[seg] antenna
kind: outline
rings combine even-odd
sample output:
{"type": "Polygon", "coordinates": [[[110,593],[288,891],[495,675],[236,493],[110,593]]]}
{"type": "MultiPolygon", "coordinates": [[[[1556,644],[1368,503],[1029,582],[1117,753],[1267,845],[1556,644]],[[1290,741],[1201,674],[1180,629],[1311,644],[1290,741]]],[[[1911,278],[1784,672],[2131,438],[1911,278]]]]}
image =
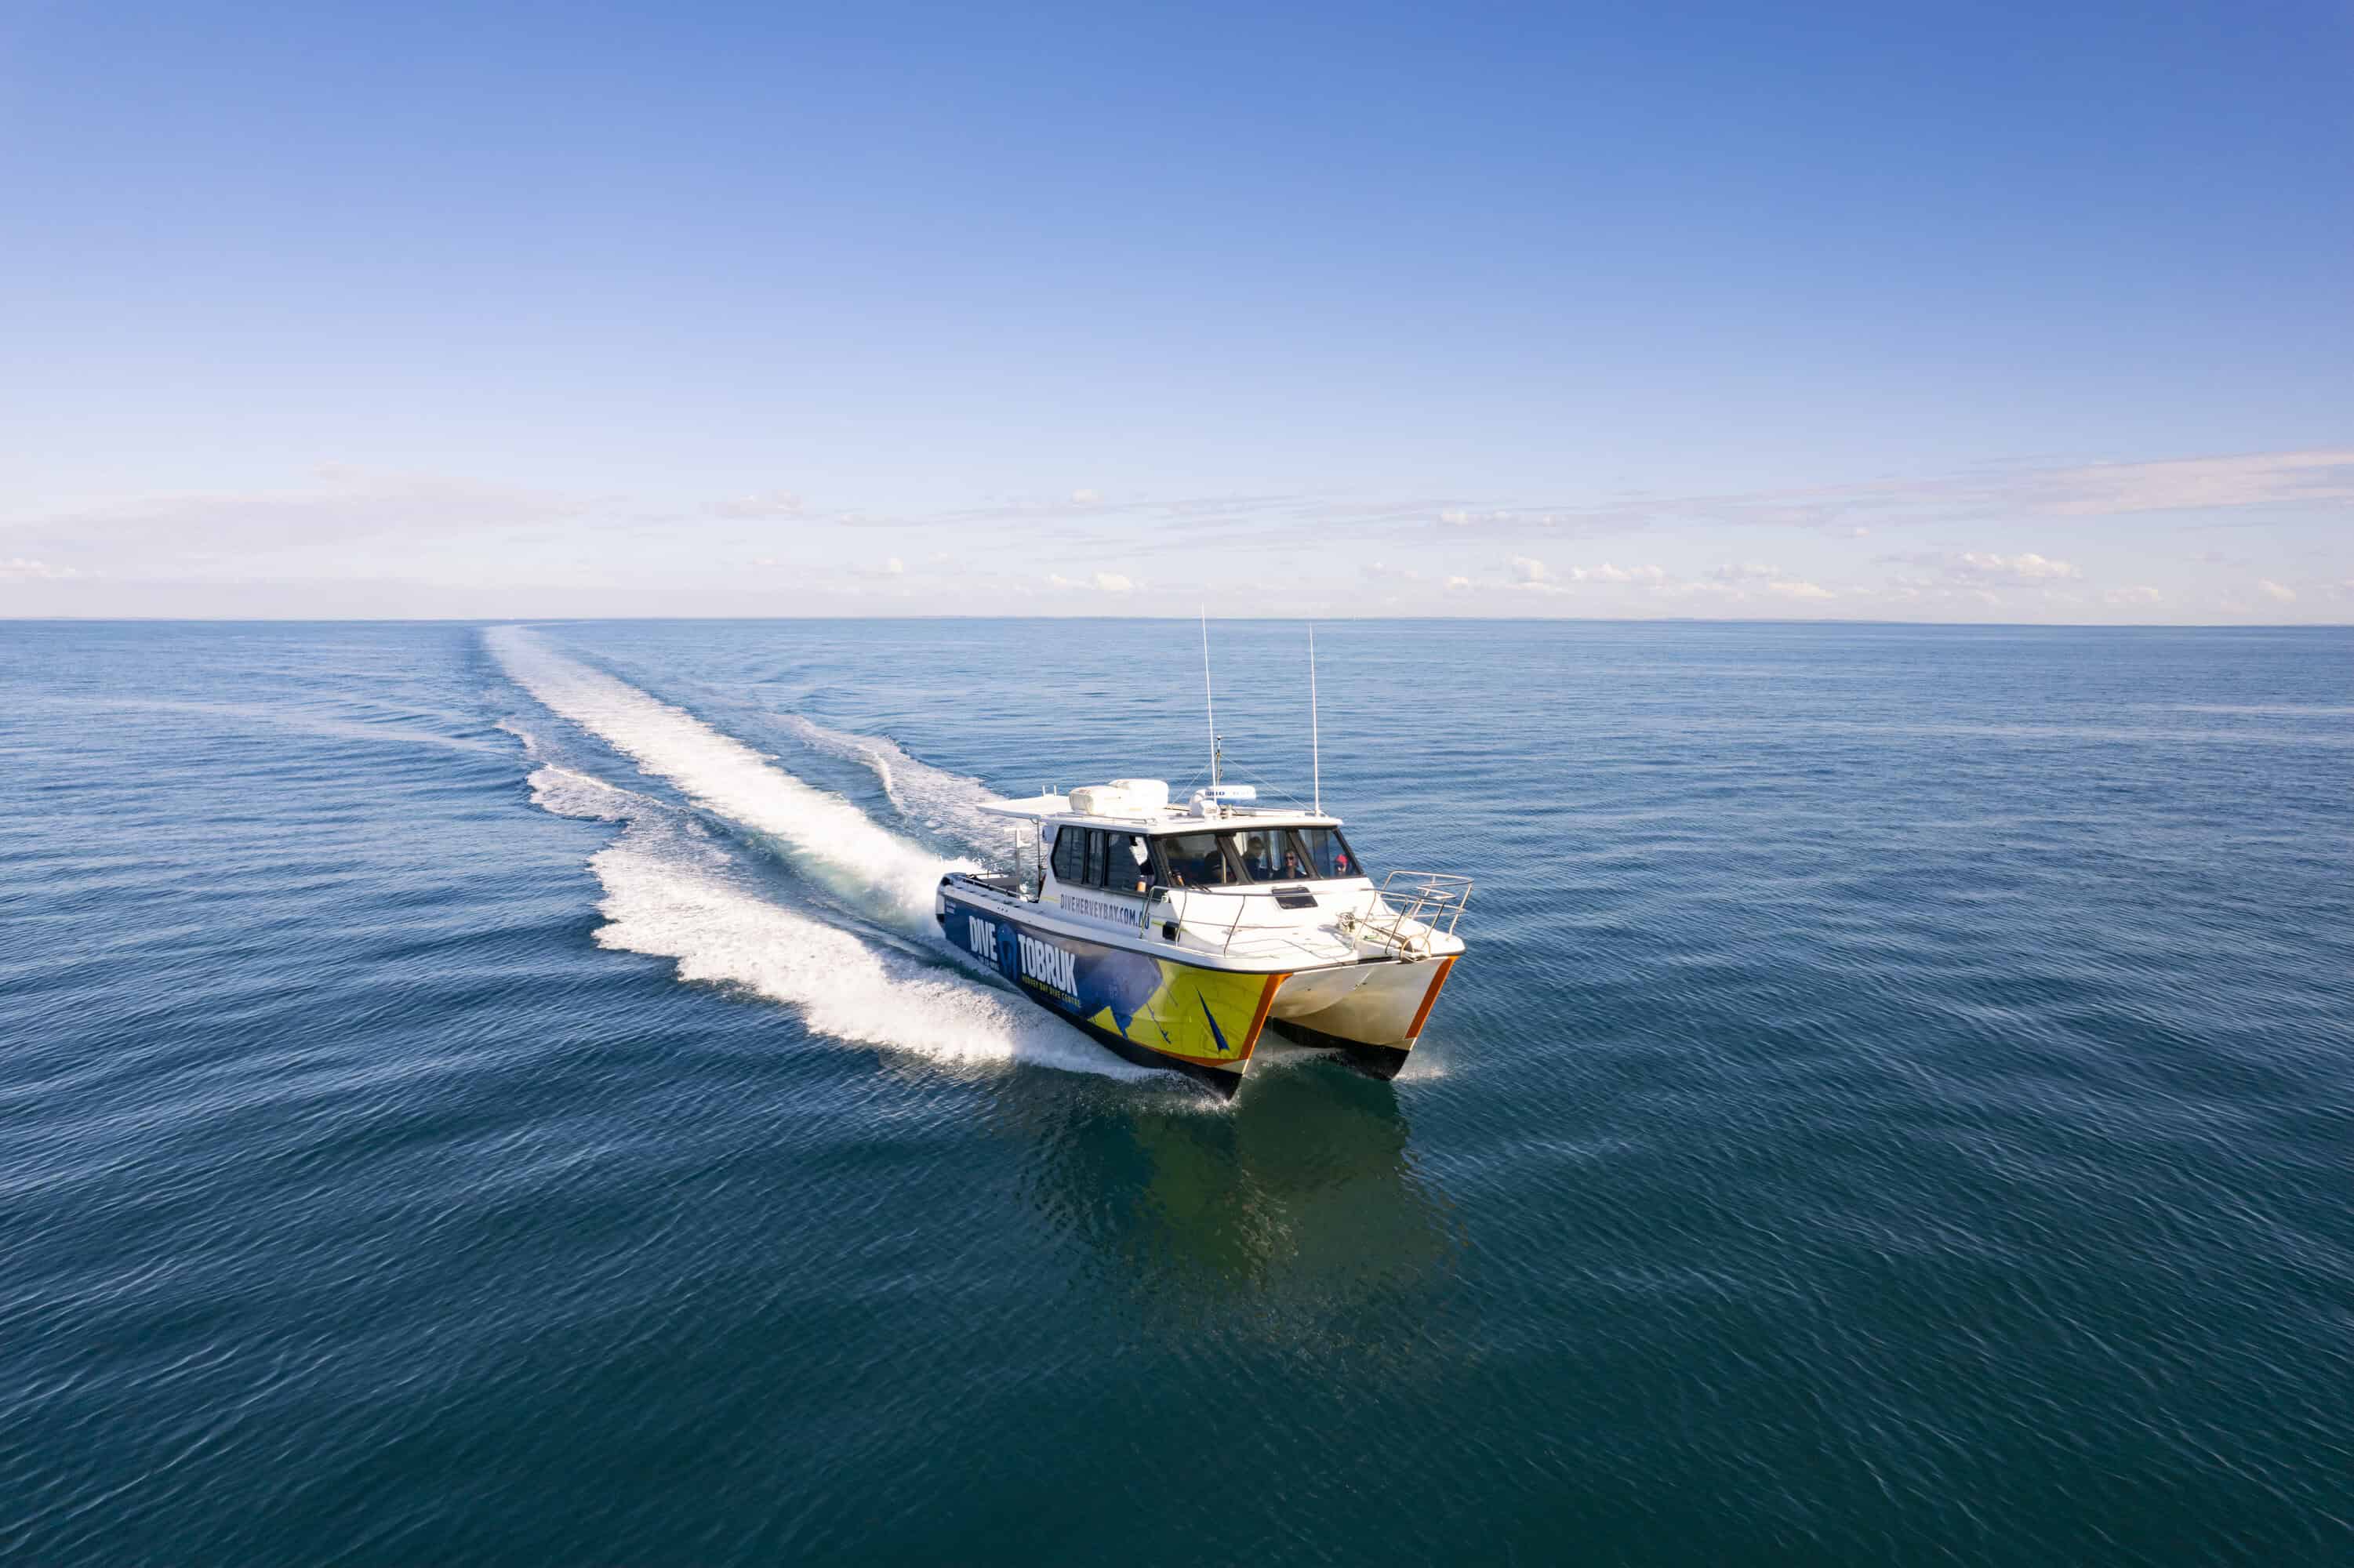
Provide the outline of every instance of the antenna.
{"type": "Polygon", "coordinates": [[[1206,610],[1204,606],[1201,613],[1201,620],[1205,686],[1205,703],[1212,742],[1211,767],[1211,781],[1214,790],[1220,784],[1218,739],[1215,729],[1214,695],[1212,689],[1209,648],[1206,629],[1206,610]]]}
{"type": "Polygon", "coordinates": [[[1317,698],[1313,622],[1309,626],[1309,652],[1310,681],[1311,747],[1311,765],[1313,783],[1313,810],[1320,816],[1320,759],[1317,719],[1317,698]]]}

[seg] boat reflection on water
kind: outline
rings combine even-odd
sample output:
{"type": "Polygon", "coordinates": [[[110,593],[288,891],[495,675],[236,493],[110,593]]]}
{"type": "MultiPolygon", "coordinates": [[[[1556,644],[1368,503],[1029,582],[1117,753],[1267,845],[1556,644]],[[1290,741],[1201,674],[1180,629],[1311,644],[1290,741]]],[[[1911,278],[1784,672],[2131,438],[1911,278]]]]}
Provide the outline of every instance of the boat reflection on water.
{"type": "Polygon", "coordinates": [[[1040,1153],[1032,1183],[1043,1210],[1087,1241],[1096,1256],[1135,1285],[1144,1303],[1204,1326],[1197,1315],[1207,1307],[1244,1304],[1282,1319],[1296,1308],[1323,1319],[1428,1288],[1451,1275],[1463,1244],[1448,1205],[1416,1172],[1397,1088],[1310,1053],[1297,1053],[1259,1073],[1225,1106],[1194,1096],[1142,1098],[1098,1092],[1000,1104],[1040,1153]]]}

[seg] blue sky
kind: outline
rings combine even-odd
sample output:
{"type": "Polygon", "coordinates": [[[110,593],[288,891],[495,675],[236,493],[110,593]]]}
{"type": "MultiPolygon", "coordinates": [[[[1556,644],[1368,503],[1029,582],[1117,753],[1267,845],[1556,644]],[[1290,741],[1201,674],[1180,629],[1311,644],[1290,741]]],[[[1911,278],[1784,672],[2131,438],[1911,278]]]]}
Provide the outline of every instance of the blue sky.
{"type": "Polygon", "coordinates": [[[1213,614],[1688,615],[2055,621],[2349,621],[2354,603],[2354,6],[0,6],[0,615],[1213,614]]]}

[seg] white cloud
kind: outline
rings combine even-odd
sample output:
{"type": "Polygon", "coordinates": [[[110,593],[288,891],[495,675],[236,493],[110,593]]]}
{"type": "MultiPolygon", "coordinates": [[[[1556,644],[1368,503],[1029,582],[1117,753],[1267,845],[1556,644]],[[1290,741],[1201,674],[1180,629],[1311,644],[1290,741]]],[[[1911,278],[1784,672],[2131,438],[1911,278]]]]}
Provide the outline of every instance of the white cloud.
{"type": "Polygon", "coordinates": [[[1673,580],[1666,570],[1655,563],[1627,569],[1606,561],[1596,567],[1571,567],[1564,576],[1533,556],[1517,556],[1509,558],[1507,578],[1511,587],[1520,589],[1550,594],[1567,592],[1569,584],[1590,582],[1615,584],[1641,584],[1657,590],[1665,590],[1673,580]]]}
{"type": "Polygon", "coordinates": [[[2056,472],[2050,477],[2057,496],[2052,510],[2062,515],[2092,515],[2165,510],[2354,503],[2354,450],[2333,449],[2209,457],[2135,463],[2098,464],[2056,472]]]}
{"type": "Polygon", "coordinates": [[[1573,580],[1593,580],[1616,584],[1642,583],[1657,588],[1665,585],[1669,576],[1664,569],[1654,563],[1632,568],[1621,568],[1607,560],[1597,567],[1590,568],[1574,568],[1571,574],[1573,580]]]}
{"type": "Polygon", "coordinates": [[[2031,552],[2009,556],[1967,551],[1948,557],[1946,563],[1948,575],[1967,581],[2039,581],[2078,577],[2081,574],[2074,565],[2031,552]]]}
{"type": "Polygon", "coordinates": [[[801,514],[803,503],[799,495],[779,490],[742,495],[715,503],[711,510],[722,516],[750,519],[796,516],[801,514]]]}
{"type": "MultiPolygon", "coordinates": [[[[1554,528],[1565,522],[1575,523],[1586,520],[1590,514],[1587,510],[1560,511],[1517,507],[1487,508],[1447,507],[1437,510],[1437,521],[1447,526],[1516,532],[1531,528],[1554,528]]],[[[1420,508],[1407,507],[1401,509],[1386,503],[1361,510],[1366,521],[1382,521],[1399,516],[1422,516],[1437,504],[1426,502],[1420,508]]]]}
{"type": "MultiPolygon", "coordinates": [[[[2354,449],[2147,464],[1988,468],[1930,481],[1888,480],[1830,493],[1660,498],[1628,490],[1575,496],[1485,496],[1478,508],[1435,494],[1243,494],[1158,502],[1131,499],[1123,475],[1102,475],[1104,490],[1056,488],[967,517],[927,504],[838,513],[850,495],[810,500],[779,489],[733,496],[712,485],[663,498],[531,490],[490,482],[352,468],[289,469],[281,483],[236,493],[92,495],[0,504],[0,594],[20,613],[39,596],[77,602],[97,590],[140,614],[196,599],[301,609],[304,584],[416,578],[417,604],[440,593],[467,612],[521,593],[527,607],[613,613],[653,596],[689,608],[748,603],[802,576],[818,599],[863,581],[867,601],[930,609],[974,572],[1011,595],[1006,571],[1030,585],[1032,610],[1100,614],[1152,581],[1200,576],[1164,563],[1204,546],[1278,552],[1348,531],[1360,542],[1317,593],[1416,612],[1780,615],[1891,613],[1935,619],[2061,618],[2075,603],[2093,620],[2344,619],[2354,592],[2327,523],[2354,514],[2328,498],[2354,487],[2354,449]],[[2273,540],[2220,509],[2291,496],[2327,503],[2317,535],[2273,540]],[[1813,536],[1701,531],[1712,520],[1813,526],[1813,536]],[[1880,539],[1861,548],[1824,535],[1859,533],[1864,519],[1880,539]],[[2146,514],[2194,500],[2207,514],[2159,518],[2146,514]],[[1120,528],[1165,517],[1188,521],[1183,529],[1120,528]],[[2093,513],[2138,510],[2147,515],[2104,524],[2093,513]],[[2297,581],[2253,577],[2266,560],[2297,581]],[[1118,572],[1077,566],[1089,559],[1129,561],[1118,572]],[[1046,578],[1038,567],[1071,560],[1068,575],[1046,578]],[[2221,613],[2226,584],[2241,612],[2221,613]]],[[[1267,588],[1230,609],[1272,608],[1267,588]]]]}
{"type": "Polygon", "coordinates": [[[2011,468],[1832,483],[1793,489],[1679,495],[1634,493],[1594,496],[1542,509],[1443,513],[1442,520],[1461,525],[1479,522],[1570,524],[1610,531],[1699,523],[1807,529],[1838,538],[1861,539],[1904,524],[1978,522],[1988,517],[2085,517],[2169,510],[2218,510],[2264,505],[2346,510],[2354,506],[2354,449],[2340,448],[2168,460],[2148,462],[2011,468]]]}
{"type": "Polygon", "coordinates": [[[1135,584],[1128,576],[1099,570],[1085,580],[1075,579],[1051,573],[1045,579],[1050,587],[1064,590],[1085,588],[1102,593],[1125,594],[1134,591],[1135,584]]]}
{"type": "MultiPolygon", "coordinates": [[[[1752,587],[1787,599],[1824,599],[1839,597],[1835,591],[1806,579],[1791,577],[1781,566],[1755,561],[1720,564],[1709,572],[1709,582],[1681,584],[1670,590],[1681,594],[1712,591],[1737,600],[1745,599],[1752,587]]],[[[1918,597],[1918,584],[1899,584],[1900,597],[1918,597]]]]}
{"type": "Polygon", "coordinates": [[[231,556],[398,535],[408,540],[475,538],[491,530],[554,532],[612,503],[446,476],[379,471],[331,463],[313,470],[302,488],[237,492],[152,493],[45,516],[0,522],[0,529],[23,546],[87,547],[101,544],[119,550],[141,546],[184,560],[194,555],[231,556]]]}
{"type": "MultiPolygon", "coordinates": [[[[1508,583],[1516,589],[1551,595],[1568,591],[1560,578],[1544,562],[1532,556],[1515,556],[1508,562],[1508,583]]],[[[1573,568],[1572,580],[1582,578],[1583,573],[1573,568]]]]}

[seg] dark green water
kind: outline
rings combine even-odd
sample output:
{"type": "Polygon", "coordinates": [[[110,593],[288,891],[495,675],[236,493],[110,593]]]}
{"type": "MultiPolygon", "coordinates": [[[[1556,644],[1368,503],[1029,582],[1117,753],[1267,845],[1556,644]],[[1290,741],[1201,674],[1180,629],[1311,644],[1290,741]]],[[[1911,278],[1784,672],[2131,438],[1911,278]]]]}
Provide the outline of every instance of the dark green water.
{"type": "MultiPolygon", "coordinates": [[[[1229,1105],[1107,1055],[948,955],[912,887],[995,842],[972,801],[1117,774],[1192,775],[1203,748],[1191,625],[1015,622],[334,626],[0,624],[0,1558],[29,1564],[978,1563],[2327,1563],[2354,1551],[2354,633],[1345,622],[1320,629],[1325,791],[1372,862],[1472,874],[1471,950],[1395,1085],[1291,1054],[1229,1105]]],[[[1230,749],[1280,783],[1306,780],[1299,628],[1214,628],[1230,749]]]]}

